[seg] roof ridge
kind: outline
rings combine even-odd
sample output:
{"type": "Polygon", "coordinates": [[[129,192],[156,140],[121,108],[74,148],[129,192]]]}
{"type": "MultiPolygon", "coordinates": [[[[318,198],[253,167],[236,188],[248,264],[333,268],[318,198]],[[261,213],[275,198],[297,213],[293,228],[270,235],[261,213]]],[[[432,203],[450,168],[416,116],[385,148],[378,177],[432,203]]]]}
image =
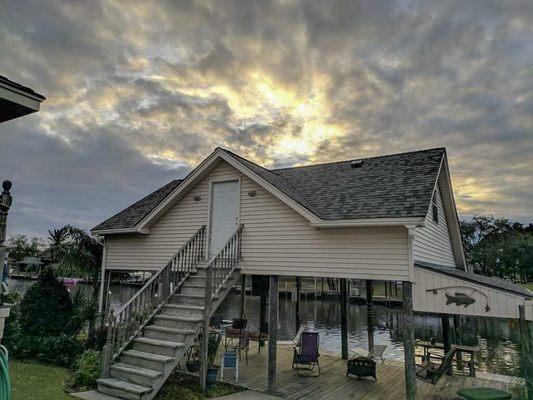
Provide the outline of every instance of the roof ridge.
{"type": "Polygon", "coordinates": [[[239,155],[235,153],[230,150],[226,149],[222,147],[218,147],[223,151],[228,153],[231,155],[244,160],[251,163],[256,166],[266,171],[267,172],[272,173],[277,176],[279,176],[280,175],[273,171],[276,171],[267,168],[257,163],[239,155]]]}
{"type": "Polygon", "coordinates": [[[400,153],[388,154],[377,156],[368,157],[362,158],[353,158],[344,160],[311,164],[290,167],[280,168],[269,170],[271,172],[289,170],[301,168],[305,168],[318,166],[329,165],[344,163],[359,159],[362,160],[367,160],[381,158],[385,158],[404,155],[408,154],[412,154],[432,151],[437,150],[444,150],[446,153],[446,147],[436,147],[434,148],[430,148],[421,150],[401,152],[400,153]]]}

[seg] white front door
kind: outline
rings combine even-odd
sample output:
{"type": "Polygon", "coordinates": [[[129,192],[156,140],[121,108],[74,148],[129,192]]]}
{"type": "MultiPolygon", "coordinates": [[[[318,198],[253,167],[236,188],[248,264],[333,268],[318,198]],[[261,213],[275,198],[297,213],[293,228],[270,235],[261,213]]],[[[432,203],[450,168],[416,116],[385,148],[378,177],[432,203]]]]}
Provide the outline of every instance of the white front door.
{"type": "Polygon", "coordinates": [[[230,181],[226,182],[213,183],[212,189],[211,210],[210,233],[210,248],[209,255],[214,256],[220,251],[237,228],[239,222],[240,186],[239,181],[230,181]]]}

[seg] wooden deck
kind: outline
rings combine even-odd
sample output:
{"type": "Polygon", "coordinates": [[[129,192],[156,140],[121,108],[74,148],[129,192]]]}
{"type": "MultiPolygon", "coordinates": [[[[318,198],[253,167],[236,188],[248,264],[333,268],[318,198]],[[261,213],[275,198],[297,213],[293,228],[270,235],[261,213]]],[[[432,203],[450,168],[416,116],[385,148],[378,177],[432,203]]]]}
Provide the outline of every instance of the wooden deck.
{"type": "MultiPolygon", "coordinates": [[[[400,361],[387,360],[382,364],[378,364],[377,374],[379,378],[377,382],[370,378],[359,379],[354,377],[346,377],[346,362],[337,355],[321,353],[320,361],[321,373],[319,377],[307,377],[299,376],[291,369],[292,357],[292,346],[279,344],[277,360],[277,395],[289,399],[304,399],[308,400],[331,399],[350,399],[367,400],[371,399],[394,400],[405,398],[405,382],[403,365],[400,361]]],[[[513,386],[513,378],[501,379],[508,382],[501,382],[493,377],[481,378],[473,378],[458,376],[444,376],[436,386],[419,381],[417,385],[419,399],[457,399],[456,393],[459,388],[470,387],[490,387],[507,390],[513,386]]],[[[239,369],[239,380],[238,385],[261,392],[267,392],[267,347],[263,348],[258,355],[255,342],[251,347],[248,356],[248,366],[244,362],[244,352],[242,362],[239,369]]],[[[235,385],[234,370],[225,370],[224,375],[224,381],[235,385]]]]}

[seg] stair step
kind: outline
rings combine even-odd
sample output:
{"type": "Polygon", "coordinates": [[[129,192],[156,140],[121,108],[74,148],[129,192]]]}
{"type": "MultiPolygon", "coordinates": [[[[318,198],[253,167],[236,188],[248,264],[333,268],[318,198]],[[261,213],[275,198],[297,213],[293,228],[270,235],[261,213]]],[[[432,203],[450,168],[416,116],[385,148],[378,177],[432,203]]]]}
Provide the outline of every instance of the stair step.
{"type": "MultiPolygon", "coordinates": [[[[206,297],[202,294],[186,294],[181,293],[177,294],[174,294],[173,296],[181,298],[190,298],[199,299],[203,299],[206,297]]],[[[213,299],[219,298],[218,297],[218,296],[214,296],[213,299]]]]}
{"type": "Polygon", "coordinates": [[[199,311],[204,311],[204,306],[197,305],[181,304],[168,303],[163,306],[166,307],[176,309],[192,310],[199,311]]]}
{"type": "Polygon", "coordinates": [[[130,400],[141,400],[143,396],[149,394],[154,390],[152,388],[139,385],[115,379],[111,378],[102,378],[97,380],[98,390],[100,392],[111,395],[130,400]]]}
{"type": "Polygon", "coordinates": [[[167,315],[159,314],[154,317],[155,319],[159,319],[170,320],[180,322],[201,322],[203,318],[199,317],[183,316],[171,315],[167,315]]]}
{"type": "Polygon", "coordinates": [[[182,315],[171,315],[159,314],[154,317],[154,324],[158,326],[163,326],[175,329],[195,329],[197,324],[202,323],[200,322],[204,319],[200,316],[182,315]]]}
{"type": "Polygon", "coordinates": [[[111,365],[111,369],[115,369],[124,372],[126,372],[131,374],[140,375],[147,378],[156,379],[163,375],[162,372],[134,366],[121,363],[111,365]]]}
{"type": "Polygon", "coordinates": [[[161,347],[153,348],[154,346],[135,344],[134,346],[142,347],[140,348],[124,351],[120,355],[120,361],[121,363],[138,367],[164,372],[170,369],[174,364],[176,350],[170,348],[172,355],[167,354],[160,354],[154,350],[160,349],[164,353],[169,348],[161,347]],[[147,349],[141,348],[143,347],[147,347],[147,349]]]}
{"type": "Polygon", "coordinates": [[[185,343],[181,343],[169,341],[155,339],[143,337],[138,337],[133,340],[134,342],[159,346],[172,348],[176,348],[183,347],[185,343]]]}
{"type": "Polygon", "coordinates": [[[148,326],[147,326],[143,329],[148,330],[155,331],[174,334],[179,335],[183,335],[196,334],[195,330],[191,329],[179,329],[162,326],[152,325],[148,326]]]}
{"type": "Polygon", "coordinates": [[[163,375],[162,371],[153,370],[138,366],[122,363],[111,365],[110,372],[110,376],[111,378],[128,382],[147,387],[155,387],[163,375]]]}
{"type": "Polygon", "coordinates": [[[121,353],[121,355],[129,356],[149,361],[166,362],[170,362],[174,360],[172,357],[160,355],[132,350],[126,350],[121,353]]]}

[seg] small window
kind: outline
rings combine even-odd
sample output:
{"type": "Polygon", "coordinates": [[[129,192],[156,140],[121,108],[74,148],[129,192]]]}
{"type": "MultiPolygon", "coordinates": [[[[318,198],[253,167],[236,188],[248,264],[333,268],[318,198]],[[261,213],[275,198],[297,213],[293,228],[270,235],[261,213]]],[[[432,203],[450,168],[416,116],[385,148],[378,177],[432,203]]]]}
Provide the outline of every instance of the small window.
{"type": "Polygon", "coordinates": [[[437,198],[438,192],[435,192],[433,197],[432,200],[432,207],[433,221],[438,224],[438,213],[437,198]]]}

